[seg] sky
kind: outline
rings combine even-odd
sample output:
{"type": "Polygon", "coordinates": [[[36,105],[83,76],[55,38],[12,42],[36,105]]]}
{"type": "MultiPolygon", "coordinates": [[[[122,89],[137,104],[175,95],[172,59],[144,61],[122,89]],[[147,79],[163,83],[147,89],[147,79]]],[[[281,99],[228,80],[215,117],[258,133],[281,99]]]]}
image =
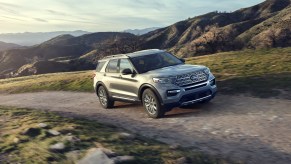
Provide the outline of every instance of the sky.
{"type": "Polygon", "coordinates": [[[152,27],[164,27],[185,19],[214,11],[225,11],[230,12],[242,8],[248,7],[263,2],[263,0],[180,0],[0,0],[0,33],[34,32],[63,31],[83,30],[91,32],[112,31],[122,31],[126,29],[140,29],[152,27]]]}

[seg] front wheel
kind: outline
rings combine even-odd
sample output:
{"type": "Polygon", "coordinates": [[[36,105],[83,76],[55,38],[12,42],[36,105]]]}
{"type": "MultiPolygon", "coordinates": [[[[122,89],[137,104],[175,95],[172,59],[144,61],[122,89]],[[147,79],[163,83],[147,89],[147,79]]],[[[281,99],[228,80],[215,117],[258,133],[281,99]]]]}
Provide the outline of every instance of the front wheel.
{"type": "Polygon", "coordinates": [[[149,117],[154,118],[158,118],[162,117],[165,113],[162,108],[161,104],[159,100],[153,91],[149,89],[147,89],[143,92],[142,97],[142,101],[144,108],[147,113],[149,117]]]}
{"type": "Polygon", "coordinates": [[[114,101],[110,99],[106,90],[103,86],[100,86],[98,89],[98,95],[100,103],[101,104],[103,108],[108,109],[113,107],[114,105],[114,101]]]}

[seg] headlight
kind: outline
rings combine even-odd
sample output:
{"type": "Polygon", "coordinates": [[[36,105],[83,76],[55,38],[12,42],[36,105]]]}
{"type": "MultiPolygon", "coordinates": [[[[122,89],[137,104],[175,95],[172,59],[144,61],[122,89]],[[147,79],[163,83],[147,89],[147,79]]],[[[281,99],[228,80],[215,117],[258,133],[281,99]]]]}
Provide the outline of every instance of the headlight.
{"type": "Polygon", "coordinates": [[[203,71],[204,71],[205,74],[209,75],[210,73],[210,69],[206,67],[203,71]]]}
{"type": "Polygon", "coordinates": [[[169,78],[153,78],[153,82],[157,83],[166,84],[173,83],[173,79],[169,78]]]}

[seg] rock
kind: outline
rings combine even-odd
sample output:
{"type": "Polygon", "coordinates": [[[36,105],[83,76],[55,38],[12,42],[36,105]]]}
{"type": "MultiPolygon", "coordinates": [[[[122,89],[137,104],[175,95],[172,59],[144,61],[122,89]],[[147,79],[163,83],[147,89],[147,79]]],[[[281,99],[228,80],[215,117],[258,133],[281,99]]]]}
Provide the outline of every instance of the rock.
{"type": "Polygon", "coordinates": [[[25,129],[22,133],[24,135],[30,136],[31,137],[35,137],[41,134],[41,130],[38,128],[29,128],[25,129]]]}
{"type": "Polygon", "coordinates": [[[174,163],[177,164],[186,164],[191,163],[187,157],[180,157],[182,158],[178,158],[177,161],[176,159],[174,163]]]}
{"type": "Polygon", "coordinates": [[[201,128],[203,129],[201,130],[207,130],[212,129],[207,126],[205,126],[201,128]]]}
{"type": "Polygon", "coordinates": [[[234,130],[230,129],[227,129],[223,132],[226,133],[230,133],[234,130]]]}
{"type": "Polygon", "coordinates": [[[69,135],[71,136],[67,136],[66,135],[65,140],[72,142],[77,142],[82,141],[80,139],[74,136],[73,136],[69,135]]]}
{"type": "Polygon", "coordinates": [[[105,148],[98,148],[101,149],[108,157],[112,158],[110,157],[116,157],[117,155],[118,154],[109,149],[105,148]]]}
{"type": "Polygon", "coordinates": [[[73,150],[75,151],[71,151],[67,153],[65,154],[67,155],[65,155],[68,160],[72,161],[72,163],[75,163],[81,156],[81,151],[77,150],[73,150]]]}
{"type": "Polygon", "coordinates": [[[20,139],[16,137],[13,139],[14,144],[15,142],[17,145],[20,141],[20,139]]]}
{"type": "Polygon", "coordinates": [[[61,151],[65,149],[65,144],[60,142],[58,143],[57,143],[53,145],[50,146],[50,150],[53,151],[61,151]]]}
{"type": "Polygon", "coordinates": [[[135,160],[136,159],[132,156],[119,156],[111,158],[114,162],[115,163],[121,163],[134,162],[135,160]]]}
{"type": "Polygon", "coordinates": [[[122,139],[134,139],[135,137],[135,135],[123,132],[122,133],[118,133],[119,138],[122,139]]]}
{"type": "Polygon", "coordinates": [[[220,132],[218,131],[215,131],[211,132],[211,134],[216,135],[220,132]]]}
{"type": "Polygon", "coordinates": [[[174,150],[180,148],[182,146],[178,144],[172,144],[169,148],[174,150]]]}
{"type": "Polygon", "coordinates": [[[278,117],[280,116],[275,116],[277,115],[271,117],[270,116],[269,121],[274,121],[280,118],[278,117]]]}
{"type": "Polygon", "coordinates": [[[61,133],[55,130],[48,130],[48,133],[54,136],[57,136],[61,134],[61,133]]]}
{"type": "Polygon", "coordinates": [[[84,158],[77,162],[77,164],[98,164],[96,163],[101,164],[114,164],[114,161],[107,156],[100,148],[92,148],[94,149],[90,149],[87,154],[84,158]]]}
{"type": "Polygon", "coordinates": [[[48,125],[44,123],[40,123],[39,122],[38,127],[43,128],[49,127],[48,126],[48,125]]]}

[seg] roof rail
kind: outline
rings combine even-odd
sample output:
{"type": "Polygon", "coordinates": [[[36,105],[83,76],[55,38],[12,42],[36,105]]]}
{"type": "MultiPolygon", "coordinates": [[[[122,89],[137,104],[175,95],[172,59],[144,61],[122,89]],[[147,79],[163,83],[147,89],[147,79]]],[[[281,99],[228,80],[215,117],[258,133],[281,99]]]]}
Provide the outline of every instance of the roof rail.
{"type": "Polygon", "coordinates": [[[101,59],[106,59],[110,58],[119,57],[123,55],[123,56],[127,56],[128,58],[128,54],[134,54],[142,52],[151,51],[163,51],[159,49],[145,49],[147,50],[142,50],[130,53],[122,54],[118,54],[106,56],[101,59]]]}
{"type": "Polygon", "coordinates": [[[118,54],[114,55],[111,55],[103,57],[103,59],[111,58],[118,57],[123,55],[125,54],[118,54]]]}
{"type": "Polygon", "coordinates": [[[156,50],[154,51],[159,51],[161,49],[144,49],[146,50],[142,50],[134,52],[132,53],[135,53],[147,51],[151,51],[156,50]]]}

